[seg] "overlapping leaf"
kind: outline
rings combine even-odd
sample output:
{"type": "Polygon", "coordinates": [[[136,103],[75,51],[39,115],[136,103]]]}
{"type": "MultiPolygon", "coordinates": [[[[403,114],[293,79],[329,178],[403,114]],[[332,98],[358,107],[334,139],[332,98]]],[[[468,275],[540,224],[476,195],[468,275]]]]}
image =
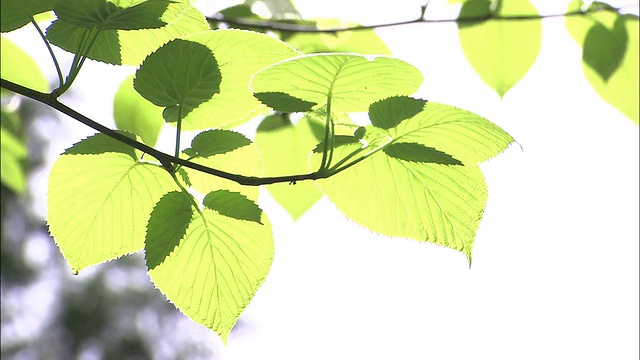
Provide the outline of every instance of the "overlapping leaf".
{"type": "Polygon", "coordinates": [[[145,143],[151,146],[155,145],[164,122],[162,116],[162,108],[158,107],[141,96],[133,87],[133,77],[131,76],[123,81],[116,94],[114,100],[114,117],[117,127],[122,130],[129,131],[140,136],[145,143]]]}
{"type": "MultiPolygon", "coordinates": [[[[254,141],[259,148],[262,156],[265,176],[281,176],[308,173],[308,157],[315,146],[323,137],[323,128],[320,122],[315,121],[308,117],[304,117],[294,125],[285,115],[273,115],[264,119],[258,128],[254,141]]],[[[311,182],[302,181],[295,184],[283,183],[265,186],[276,201],[291,215],[293,219],[297,219],[322,197],[320,190],[311,182]]]]}
{"type": "Polygon", "coordinates": [[[408,143],[416,143],[449,155],[465,165],[473,165],[478,164],[497,155],[508,147],[514,140],[509,134],[496,125],[478,115],[452,106],[431,102],[422,101],[423,105],[423,110],[409,117],[416,109],[407,112],[398,110],[415,107],[417,99],[405,97],[393,97],[371,105],[370,114],[374,126],[379,127],[379,119],[385,119],[396,126],[386,128],[387,124],[378,131],[368,131],[365,137],[371,142],[380,135],[389,137],[389,144],[408,143]]]}
{"type": "MultiPolygon", "coordinates": [[[[484,82],[493,88],[502,96],[512,87],[521,80],[535,62],[541,47],[542,28],[540,20],[490,20],[473,22],[463,21],[458,21],[460,42],[467,60],[484,82]]],[[[537,14],[535,7],[527,0],[499,1],[499,7],[495,12],[496,16],[524,16],[537,14]]],[[[468,0],[463,3],[459,18],[462,19],[490,15],[491,0],[468,0]]]]}
{"type": "MultiPolygon", "coordinates": [[[[572,36],[583,48],[583,68],[586,78],[600,96],[606,101],[615,107],[637,124],[640,118],[639,91],[640,75],[638,67],[639,57],[639,22],[637,16],[629,15],[620,15],[613,12],[602,12],[594,12],[588,17],[569,17],[565,19],[567,28],[572,36]]],[[[579,5],[579,2],[575,1],[570,4],[570,10],[579,5]]]]}
{"type": "MultiPolygon", "coordinates": [[[[193,162],[228,172],[248,176],[263,176],[263,171],[260,158],[260,153],[256,145],[241,134],[227,130],[209,130],[195,137],[189,149],[185,150],[185,154],[189,156],[193,162]]],[[[243,186],[229,180],[190,169],[185,170],[194,189],[204,194],[219,190],[227,190],[240,193],[254,201],[258,200],[259,188],[254,186],[243,186]]]]}
{"type": "MultiPolygon", "coordinates": [[[[513,140],[504,130],[475,114],[450,106],[404,97],[393,97],[371,105],[370,114],[373,125],[365,128],[364,139],[372,155],[348,169],[318,183],[336,206],[350,218],[369,229],[383,234],[431,242],[461,251],[471,260],[471,251],[474,237],[483,212],[487,195],[484,180],[477,164],[494,156],[505,149],[513,140]],[[417,113],[417,105],[421,103],[424,108],[417,113]]],[[[354,153],[361,153],[362,143],[354,143],[336,147],[334,157],[338,161],[354,153]]]]}
{"type": "Polygon", "coordinates": [[[166,44],[146,58],[136,73],[134,84],[135,89],[146,99],[158,106],[165,107],[164,117],[170,116],[173,121],[177,121],[179,115],[184,117],[201,104],[209,100],[215,94],[220,92],[221,75],[218,63],[210,49],[199,43],[180,39],[176,39],[166,44]]]}
{"type": "Polygon", "coordinates": [[[214,330],[225,342],[240,314],[247,305],[267,275],[273,258],[274,247],[270,224],[263,214],[259,222],[248,221],[226,216],[208,208],[201,211],[194,208],[188,193],[172,192],[165,195],[154,208],[149,221],[145,247],[147,264],[151,278],[158,288],[183,312],[195,321],[214,330]]]}
{"type": "MultiPolygon", "coordinates": [[[[250,78],[256,71],[277,62],[300,54],[285,43],[263,34],[239,30],[215,30],[201,33],[186,37],[183,39],[203,45],[210,49],[218,64],[221,76],[220,91],[191,111],[183,120],[182,128],[186,130],[213,128],[219,128],[225,126],[234,126],[250,119],[265,108],[258,100],[254,98],[248,88],[250,78]]],[[[177,120],[175,112],[167,111],[164,118],[171,121],[177,120]]]]}
{"type": "Polygon", "coordinates": [[[52,43],[68,51],[77,53],[82,43],[86,45],[95,35],[95,42],[87,56],[92,59],[113,64],[138,65],[149,54],[165,43],[177,37],[208,30],[209,27],[202,13],[190,5],[189,1],[181,0],[170,1],[160,0],[135,1],[115,0],[85,0],[72,2],[61,0],[57,0],[55,10],[59,17],[47,30],[47,36],[52,43]]]}
{"type": "Polygon", "coordinates": [[[0,28],[1,32],[8,32],[19,28],[31,22],[35,15],[52,10],[54,6],[54,0],[2,0],[0,3],[0,28]]]}
{"type": "MultiPolygon", "coordinates": [[[[371,57],[349,54],[315,54],[302,56],[281,62],[260,71],[253,76],[251,83],[252,90],[259,99],[262,93],[281,93],[305,102],[313,103],[315,109],[326,105],[330,99],[332,111],[347,112],[365,111],[372,102],[391,96],[400,95],[409,95],[415,92],[422,82],[422,76],[419,70],[404,61],[387,57],[371,57]]],[[[270,101],[267,105],[279,111],[281,102],[270,101]]]]}
{"type": "Polygon", "coordinates": [[[139,161],[133,148],[123,144],[102,134],[98,134],[82,141],[67,150],[54,164],[49,179],[47,219],[51,233],[74,272],[95,264],[143,249],[147,221],[153,207],[163,194],[176,188],[175,183],[162,167],[139,161]]]}

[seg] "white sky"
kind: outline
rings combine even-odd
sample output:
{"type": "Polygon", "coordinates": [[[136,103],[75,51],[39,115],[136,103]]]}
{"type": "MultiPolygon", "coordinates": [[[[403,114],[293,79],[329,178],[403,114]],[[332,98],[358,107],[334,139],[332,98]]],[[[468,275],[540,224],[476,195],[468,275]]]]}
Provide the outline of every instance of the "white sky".
{"type": "MultiPolygon", "coordinates": [[[[195,325],[193,330],[214,343],[221,359],[616,359],[638,359],[639,299],[639,128],[596,95],[582,75],[580,49],[565,31],[562,18],[543,21],[543,47],[537,62],[524,79],[501,100],[485,85],[466,62],[458,43],[455,24],[418,25],[378,30],[396,56],[417,66],[424,73],[424,85],[415,96],[475,111],[506,129],[522,147],[515,146],[482,166],[489,188],[488,205],[475,242],[473,267],[469,270],[464,255],[435,245],[379,236],[348,221],[325,198],[294,224],[265,192],[260,201],[273,223],[276,246],[275,260],[270,275],[240,319],[224,349],[215,335],[195,325]]],[[[300,1],[299,9],[307,16],[343,17],[362,22],[392,21],[414,17],[419,1],[394,1],[390,12],[389,2],[333,1],[300,1]],[[359,4],[355,10],[345,4],[359,4]]],[[[124,75],[115,67],[89,62],[73,87],[96,86],[96,72],[104,75],[99,82],[106,94],[96,103],[89,93],[79,93],[74,106],[87,115],[111,126],[112,96],[124,75]]],[[[59,152],[80,138],[79,131],[63,136],[55,151],[59,152]]],[[[36,186],[46,184],[46,173],[34,179],[36,186]]],[[[442,7],[445,1],[432,1],[431,7],[442,7]]]]}

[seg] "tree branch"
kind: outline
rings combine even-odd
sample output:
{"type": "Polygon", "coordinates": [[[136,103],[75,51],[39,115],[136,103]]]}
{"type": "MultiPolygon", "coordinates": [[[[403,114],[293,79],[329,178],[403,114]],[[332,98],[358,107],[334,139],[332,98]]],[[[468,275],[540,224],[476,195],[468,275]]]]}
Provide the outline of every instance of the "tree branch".
{"type": "Polygon", "coordinates": [[[61,103],[57,99],[54,95],[41,92],[28,88],[5,79],[0,78],[0,83],[1,87],[13,92],[42,103],[90,127],[99,132],[148,154],[159,160],[167,170],[172,168],[171,164],[176,164],[212,175],[230,180],[242,185],[253,186],[265,185],[285,182],[294,183],[298,181],[320,179],[329,177],[331,173],[321,173],[317,172],[306,174],[272,177],[263,177],[247,176],[230,173],[212,168],[170,155],[126,136],[99,123],[83,115],[61,103]]]}
{"type": "Polygon", "coordinates": [[[490,20],[495,21],[527,21],[561,17],[580,16],[600,12],[614,12],[619,13],[627,8],[639,6],[636,3],[624,6],[617,7],[607,6],[593,6],[585,10],[581,9],[560,14],[540,15],[501,16],[490,13],[486,15],[462,18],[444,19],[426,19],[422,16],[416,19],[397,22],[376,24],[372,25],[360,25],[320,29],[313,25],[304,25],[275,20],[256,20],[245,18],[226,18],[220,13],[214,15],[206,18],[211,23],[216,24],[223,23],[232,27],[236,26],[262,30],[278,31],[300,33],[334,33],[350,31],[369,30],[387,27],[392,27],[412,24],[441,23],[448,23],[455,22],[460,24],[486,21],[490,20]]]}

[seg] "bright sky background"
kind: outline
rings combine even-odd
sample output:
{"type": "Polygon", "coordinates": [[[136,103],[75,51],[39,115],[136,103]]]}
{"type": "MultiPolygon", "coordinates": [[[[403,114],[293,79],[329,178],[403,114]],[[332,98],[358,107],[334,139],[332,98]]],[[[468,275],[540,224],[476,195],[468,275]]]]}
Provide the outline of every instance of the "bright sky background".
{"type": "MultiPolygon", "coordinates": [[[[214,344],[220,359],[587,359],[638,359],[639,317],[639,128],[596,94],[582,75],[581,50],[565,31],[563,18],[544,20],[542,49],[536,64],[519,84],[500,99],[493,90],[485,86],[466,61],[458,43],[455,24],[416,25],[381,29],[377,32],[387,42],[395,56],[418,67],[424,73],[425,83],[415,96],[464,108],[482,115],[507,130],[520,144],[482,165],[490,191],[487,208],[475,242],[473,267],[469,269],[464,255],[436,245],[378,236],[348,221],[325,198],[295,224],[264,191],[260,201],[273,223],[276,246],[275,260],[269,276],[231,334],[225,348],[214,334],[194,324],[190,329],[214,344]]],[[[365,24],[415,18],[420,1],[306,1],[295,1],[305,17],[346,17],[365,24]]],[[[67,102],[84,114],[112,126],[112,98],[124,74],[120,68],[89,62],[72,88],[101,87],[106,95],[96,100],[90,92],[77,93],[67,102]]],[[[67,130],[55,132],[60,140],[52,150],[58,153],[93,130],[70,126],[72,119],[63,119],[67,130]]],[[[536,1],[561,13],[567,1],[536,1]]],[[[33,184],[45,188],[47,173],[34,177],[33,184]]],[[[44,60],[43,69],[51,68],[46,55],[35,49],[29,50],[44,60]]],[[[446,1],[431,1],[430,12],[443,7],[446,1]]],[[[167,130],[162,137],[170,140],[174,136],[167,130]]],[[[173,143],[169,142],[165,150],[171,151],[173,143]]]]}

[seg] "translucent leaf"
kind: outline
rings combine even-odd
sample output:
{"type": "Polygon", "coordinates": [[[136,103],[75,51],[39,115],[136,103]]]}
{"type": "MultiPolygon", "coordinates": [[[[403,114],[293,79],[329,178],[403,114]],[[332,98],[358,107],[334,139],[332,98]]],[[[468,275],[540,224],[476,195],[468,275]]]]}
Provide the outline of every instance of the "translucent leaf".
{"type": "MultiPolygon", "coordinates": [[[[423,145],[431,149],[431,155],[437,155],[433,151],[443,153],[451,157],[448,161],[452,164],[460,162],[466,165],[475,165],[495,156],[506,149],[514,140],[509,134],[496,125],[478,115],[452,106],[431,102],[423,102],[425,108],[413,117],[399,121],[391,121],[399,123],[394,127],[384,130],[378,130],[370,129],[364,137],[371,143],[377,137],[387,137],[389,144],[398,143],[415,143],[423,145]]],[[[393,97],[371,105],[371,109],[375,109],[376,115],[382,118],[395,119],[399,114],[398,109],[407,108],[416,105],[416,99],[404,97],[393,97]]],[[[438,155],[439,159],[448,163],[442,156],[438,155]]],[[[405,113],[401,112],[401,117],[406,117],[405,113]]]]}
{"type": "Polygon", "coordinates": [[[161,20],[162,15],[167,11],[169,5],[177,1],[159,0],[144,1],[118,0],[78,0],[71,2],[64,0],[55,0],[55,11],[59,19],[70,24],[88,27],[95,27],[104,30],[133,30],[158,28],[167,24],[161,20]]]}
{"type": "Polygon", "coordinates": [[[436,149],[415,143],[394,143],[384,148],[383,151],[389,156],[401,160],[415,162],[432,163],[446,165],[462,165],[461,162],[450,155],[436,149]]]}
{"type": "MultiPolygon", "coordinates": [[[[252,118],[260,112],[266,111],[266,107],[255,98],[249,89],[249,79],[257,71],[276,62],[298,55],[299,53],[288,45],[267,35],[241,30],[215,30],[189,36],[184,39],[204,45],[212,51],[218,64],[222,78],[220,85],[220,92],[189,113],[183,120],[182,129],[190,130],[236,126],[252,118]]],[[[178,120],[174,113],[165,112],[165,118],[170,121],[178,120]]]]}
{"type": "MultiPolygon", "coordinates": [[[[219,153],[205,157],[196,157],[191,161],[213,168],[232,173],[249,176],[262,176],[263,174],[260,153],[255,144],[249,144],[223,153],[219,153]]],[[[214,176],[191,169],[185,169],[194,189],[203,194],[222,189],[240,193],[256,202],[259,194],[259,187],[255,186],[246,186],[240,185],[232,181],[214,176]]]]}
{"type": "MultiPolygon", "coordinates": [[[[391,52],[382,39],[372,30],[359,30],[355,31],[342,31],[334,33],[293,33],[281,32],[282,39],[305,54],[331,52],[342,52],[364,54],[391,55],[391,52]]],[[[336,19],[320,19],[314,26],[319,29],[342,28],[357,26],[357,24],[336,19]]]]}
{"type": "Polygon", "coordinates": [[[2,0],[0,3],[0,28],[1,32],[8,32],[19,28],[31,22],[35,15],[48,11],[53,10],[53,0],[2,0]]]}
{"type": "MultiPolygon", "coordinates": [[[[308,173],[308,157],[314,147],[323,137],[323,126],[318,122],[304,116],[294,126],[286,115],[274,115],[265,118],[258,127],[254,140],[262,155],[265,176],[281,176],[308,173]]],[[[322,193],[312,182],[302,181],[295,184],[281,183],[265,186],[275,200],[296,220],[310,208],[322,197],[322,193]]]]}
{"type": "Polygon", "coordinates": [[[307,112],[312,110],[316,103],[305,101],[281,92],[263,92],[254,94],[254,95],[259,101],[277,111],[290,113],[299,112],[307,112]]]}
{"type": "Polygon", "coordinates": [[[210,130],[200,133],[192,140],[191,149],[195,152],[194,156],[207,157],[228,152],[244,146],[250,145],[251,141],[243,135],[239,133],[227,130],[210,130]]]}
{"type": "MultiPolygon", "coordinates": [[[[485,205],[487,193],[483,177],[476,165],[504,150],[513,140],[504,130],[475,114],[450,106],[424,101],[424,109],[412,117],[400,120],[406,116],[406,112],[397,110],[410,108],[416,104],[416,98],[394,97],[377,102],[371,106],[381,118],[395,118],[389,122],[398,124],[386,130],[373,126],[367,127],[362,141],[368,146],[363,149],[372,155],[338,174],[316,182],[336,206],[350,218],[369,229],[386,235],[402,237],[444,245],[463,252],[470,261],[473,241],[485,205]]],[[[362,152],[362,144],[342,145],[334,149],[334,158],[336,162],[362,152]]],[[[312,157],[313,165],[319,164],[320,154],[312,157]]]]}
{"type": "Polygon", "coordinates": [[[149,273],[153,282],[181,311],[197,322],[214,330],[225,341],[238,318],[266,277],[273,259],[274,247],[270,224],[264,214],[261,219],[262,225],[252,221],[243,221],[221,215],[214,211],[206,208],[201,211],[195,211],[191,208],[189,194],[173,192],[164,196],[155,207],[150,217],[145,246],[149,273]],[[192,215],[188,221],[186,215],[192,215]]]}
{"type": "Polygon", "coordinates": [[[220,92],[221,75],[218,63],[210,49],[201,44],[187,40],[175,39],[166,44],[146,58],[136,73],[134,84],[135,89],[146,99],[158,106],[176,109],[182,105],[182,116],[184,117],[201,104],[207,101],[215,94],[220,92]]]}
{"type": "MultiPolygon", "coordinates": [[[[583,46],[583,68],[586,78],[601,97],[631,119],[634,123],[638,124],[640,116],[639,90],[640,76],[638,67],[639,59],[639,26],[638,17],[630,15],[619,15],[609,12],[596,12],[587,17],[566,17],[565,21],[568,30],[576,42],[583,46]]],[[[577,6],[576,2],[571,2],[570,7],[577,6]]]]}
{"type": "MultiPolygon", "coordinates": [[[[167,7],[165,11],[157,16],[157,22],[167,23],[163,26],[151,29],[127,30],[125,28],[135,27],[136,13],[132,16],[128,16],[120,23],[115,23],[119,29],[102,29],[97,36],[95,43],[88,55],[91,59],[112,64],[138,65],[152,52],[169,41],[178,37],[208,30],[209,28],[203,14],[191,6],[188,1],[160,1],[159,3],[167,7]]],[[[98,31],[84,25],[76,24],[81,21],[64,21],[60,19],[54,22],[47,30],[47,36],[52,43],[72,53],[77,52],[83,42],[92,37],[98,31]]],[[[128,9],[137,5],[141,1],[118,1],[119,7],[128,9]]],[[[102,0],[87,0],[103,7],[111,7],[102,0]]],[[[76,2],[61,1],[66,7],[66,3],[75,4],[76,2]]],[[[87,13],[85,21],[89,21],[90,17],[87,13]]],[[[148,2],[153,3],[158,0],[150,0],[148,2]]],[[[105,10],[98,10],[99,13],[105,10]]]]}
{"type": "Polygon", "coordinates": [[[220,214],[226,216],[236,219],[241,220],[253,221],[261,224],[261,219],[262,211],[256,203],[239,193],[226,190],[219,190],[208,193],[203,200],[203,205],[207,208],[216,211],[220,214]]]}
{"type": "MultiPolygon", "coordinates": [[[[427,241],[463,252],[471,263],[473,241],[485,206],[487,195],[486,186],[479,168],[475,166],[453,166],[403,161],[387,155],[383,152],[379,152],[350,168],[327,179],[315,181],[340,211],[359,224],[373,231],[390,236],[403,237],[421,241],[427,241]]],[[[347,145],[335,149],[338,159],[345,156],[359,147],[358,145],[347,145]]]]}
{"type": "Polygon", "coordinates": [[[140,136],[145,143],[151,146],[155,145],[164,122],[162,116],[162,108],[156,106],[141,96],[133,87],[133,76],[130,76],[122,82],[114,98],[114,117],[116,125],[119,129],[128,131],[140,136]]]}
{"type": "MultiPolygon", "coordinates": [[[[485,83],[493,88],[502,96],[512,87],[521,80],[535,62],[541,47],[542,28],[540,20],[525,20],[511,21],[490,20],[479,22],[459,22],[459,39],[465,55],[470,64],[485,83]]],[[[537,14],[535,7],[527,0],[511,0],[509,1],[501,1],[497,11],[497,16],[514,16],[533,15],[537,14]]],[[[464,2],[459,18],[475,17],[481,14],[487,14],[490,6],[490,0],[472,0],[464,2]]]]}
{"type": "Polygon", "coordinates": [[[0,129],[0,179],[3,184],[16,193],[21,194],[26,190],[27,181],[23,163],[27,156],[27,146],[17,137],[4,127],[5,116],[11,116],[3,110],[2,115],[3,125],[0,129]]]}
{"type": "Polygon", "coordinates": [[[132,148],[122,144],[102,134],[98,134],[81,141],[66,151],[54,164],[49,178],[47,219],[51,233],[74,272],[95,264],[143,249],[147,221],[153,207],[163,194],[177,188],[169,174],[162,167],[138,161],[132,148]]]}
{"type": "Polygon", "coordinates": [[[38,91],[44,92],[48,91],[49,86],[47,80],[37,64],[30,56],[14,43],[3,35],[1,37],[0,66],[0,70],[3,79],[11,81],[38,91]]]}
{"type": "Polygon", "coordinates": [[[422,82],[422,76],[419,70],[404,61],[387,57],[371,57],[349,54],[316,54],[303,56],[284,61],[261,70],[253,76],[251,83],[252,91],[256,94],[268,92],[281,92],[302,100],[317,104],[314,108],[318,108],[325,105],[331,98],[331,111],[350,112],[365,111],[371,103],[386,97],[398,95],[409,95],[416,91],[422,82]]]}

